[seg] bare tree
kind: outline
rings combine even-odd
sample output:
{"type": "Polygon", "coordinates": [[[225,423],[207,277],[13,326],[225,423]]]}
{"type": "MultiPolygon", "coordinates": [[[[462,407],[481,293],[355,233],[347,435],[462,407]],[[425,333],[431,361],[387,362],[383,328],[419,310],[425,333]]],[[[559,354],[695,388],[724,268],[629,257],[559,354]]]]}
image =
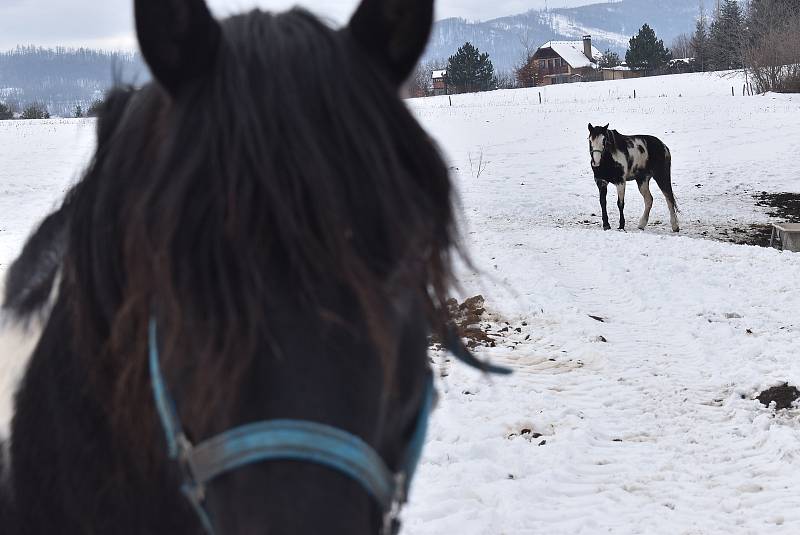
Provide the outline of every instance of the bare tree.
{"type": "Polygon", "coordinates": [[[679,35],[674,38],[670,47],[670,51],[672,52],[673,58],[678,59],[694,58],[695,56],[692,44],[692,37],[685,33],[679,35]]]}
{"type": "Polygon", "coordinates": [[[700,0],[699,9],[699,16],[696,22],[696,27],[691,39],[691,46],[693,50],[693,55],[697,66],[702,73],[708,70],[709,57],[710,53],[709,32],[709,26],[708,17],[704,5],[703,0],[700,0]]]}
{"type": "Polygon", "coordinates": [[[759,92],[773,91],[780,92],[800,92],[800,11],[800,0],[762,0],[751,4],[748,16],[750,34],[744,49],[744,61],[747,71],[759,92]]]}
{"type": "Polygon", "coordinates": [[[516,79],[515,75],[507,71],[498,72],[496,76],[496,87],[499,89],[513,89],[517,87],[516,79]]]}
{"type": "Polygon", "coordinates": [[[403,96],[414,98],[429,96],[433,94],[432,87],[432,74],[434,70],[441,70],[446,68],[444,60],[433,60],[419,63],[409,79],[404,86],[402,92],[403,96]]]}
{"type": "Polygon", "coordinates": [[[519,39],[522,52],[519,60],[514,68],[514,75],[516,86],[521,88],[534,87],[536,84],[536,77],[537,71],[533,57],[538,49],[532,41],[530,34],[530,30],[526,28],[525,33],[521,35],[519,39]]]}

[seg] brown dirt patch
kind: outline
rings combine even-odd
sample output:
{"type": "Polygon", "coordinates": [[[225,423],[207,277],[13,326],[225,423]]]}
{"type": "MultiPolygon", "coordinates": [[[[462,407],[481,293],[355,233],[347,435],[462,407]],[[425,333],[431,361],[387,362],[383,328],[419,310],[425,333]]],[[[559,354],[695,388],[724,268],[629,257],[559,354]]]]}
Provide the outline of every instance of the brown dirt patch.
{"type": "Polygon", "coordinates": [[[785,384],[770,388],[759,394],[757,398],[761,403],[768,407],[774,402],[777,410],[792,408],[794,402],[800,399],[800,390],[785,383],[785,384]]]}
{"type": "MultiPolygon", "coordinates": [[[[757,206],[765,208],[768,216],[777,222],[800,223],[800,193],[791,193],[787,192],[777,193],[762,192],[753,195],[757,206]]],[[[772,230],[772,226],[768,224],[751,224],[749,225],[731,227],[729,231],[723,230],[720,234],[721,240],[739,244],[769,247],[772,230]]]]}
{"type": "Polygon", "coordinates": [[[485,299],[481,294],[470,298],[461,303],[454,299],[449,300],[447,304],[449,315],[456,325],[460,336],[464,339],[468,348],[473,349],[477,347],[495,347],[495,342],[488,334],[482,325],[486,311],[485,308],[485,299]]]}

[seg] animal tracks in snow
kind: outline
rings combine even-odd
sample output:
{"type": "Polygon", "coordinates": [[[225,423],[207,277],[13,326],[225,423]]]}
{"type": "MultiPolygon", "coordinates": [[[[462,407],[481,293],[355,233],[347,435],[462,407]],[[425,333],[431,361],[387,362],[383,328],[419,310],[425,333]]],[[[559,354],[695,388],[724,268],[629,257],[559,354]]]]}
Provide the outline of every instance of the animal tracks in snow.
{"type": "MultiPolygon", "coordinates": [[[[516,370],[510,378],[485,377],[437,353],[432,359],[448,371],[438,385],[444,397],[431,430],[432,465],[423,460],[421,480],[444,482],[449,500],[468,500],[462,486],[470,486],[476,525],[494,527],[469,533],[723,533],[789,533],[800,524],[800,500],[791,490],[800,461],[800,410],[772,411],[754,399],[765,388],[800,375],[800,365],[792,355],[800,348],[790,320],[773,306],[773,297],[752,284],[739,284],[753,269],[769,271],[782,256],[762,249],[755,256],[731,246],[682,238],[675,240],[646,235],[596,234],[589,230],[537,230],[533,236],[513,242],[525,245],[494,254],[492,261],[536,289],[517,298],[517,314],[510,301],[495,301],[487,290],[482,330],[494,340],[494,347],[476,347],[477,355],[516,370]]],[[[460,514],[435,518],[410,533],[448,532],[460,514]]],[[[800,306],[800,293],[783,294],[782,301],[800,306]]],[[[422,490],[412,514],[432,495],[422,490]]]]}

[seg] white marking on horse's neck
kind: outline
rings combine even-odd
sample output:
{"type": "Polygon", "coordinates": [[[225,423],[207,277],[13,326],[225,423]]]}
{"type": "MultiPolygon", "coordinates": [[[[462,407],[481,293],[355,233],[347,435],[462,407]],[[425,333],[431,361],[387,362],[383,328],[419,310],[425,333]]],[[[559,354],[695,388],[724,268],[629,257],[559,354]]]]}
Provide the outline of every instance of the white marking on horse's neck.
{"type": "MultiPolygon", "coordinates": [[[[32,355],[40,340],[58,296],[61,282],[61,274],[60,269],[54,280],[48,301],[41,309],[26,317],[20,318],[15,316],[9,311],[0,309],[0,441],[4,441],[0,467],[4,468],[0,476],[0,481],[9,476],[7,472],[10,465],[10,427],[13,414],[15,393],[26,371],[32,355]]],[[[5,273],[0,278],[0,295],[4,295],[2,287],[5,281],[5,273]]]]}

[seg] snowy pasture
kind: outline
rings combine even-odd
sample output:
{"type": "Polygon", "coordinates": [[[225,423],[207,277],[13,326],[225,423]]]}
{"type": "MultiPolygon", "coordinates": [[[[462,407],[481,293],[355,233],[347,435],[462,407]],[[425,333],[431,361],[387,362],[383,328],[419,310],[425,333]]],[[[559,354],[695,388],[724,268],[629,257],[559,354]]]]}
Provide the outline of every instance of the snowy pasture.
{"type": "MultiPolygon", "coordinates": [[[[489,378],[433,353],[441,397],[405,520],[405,533],[412,535],[457,534],[800,534],[800,499],[795,486],[800,468],[800,410],[774,412],[752,398],[763,389],[786,381],[800,385],[800,255],[714,241],[737,227],[770,221],[751,196],[757,192],[800,192],[800,172],[794,156],[800,137],[800,99],[796,96],[741,96],[741,76],[689,75],[454,96],[409,101],[409,106],[446,153],[459,191],[464,243],[477,270],[460,267],[460,296],[485,295],[487,312],[485,324],[498,346],[478,350],[480,355],[516,369],[510,378],[489,378]],[[678,236],[670,232],[665,201],[653,183],[654,204],[651,226],[641,232],[634,227],[644,205],[635,186],[627,194],[628,232],[602,232],[596,191],[589,163],[588,122],[617,129],[624,134],[651,134],[660,137],[673,152],[673,176],[683,230],[678,236]]],[[[92,121],[56,121],[0,123],[0,277],[35,223],[56,203],[85,166],[94,143],[92,121]]],[[[0,437],[7,433],[11,391],[21,363],[4,362],[0,337],[0,437]]],[[[615,192],[608,192],[611,224],[616,226],[615,192]]]]}
{"type": "MultiPolygon", "coordinates": [[[[517,370],[512,378],[488,378],[437,355],[443,398],[437,411],[407,520],[410,534],[731,534],[800,533],[800,502],[795,483],[800,467],[800,410],[773,412],[752,399],[763,389],[786,381],[800,385],[800,255],[703,239],[703,235],[722,237],[734,227],[770,221],[751,196],[756,192],[800,192],[800,167],[792,155],[800,139],[800,99],[796,96],[740,96],[744,78],[730,74],[678,76],[457,96],[415,100],[410,105],[450,159],[460,191],[465,240],[478,272],[461,269],[462,296],[484,294],[490,316],[484,324],[497,339],[497,346],[480,353],[517,370]],[[672,149],[675,192],[681,209],[682,234],[671,233],[665,201],[653,182],[655,202],[651,225],[643,232],[634,228],[644,204],[635,186],[627,190],[628,233],[602,231],[587,142],[589,122],[617,129],[624,134],[653,134],[672,149]]],[[[615,192],[609,191],[609,214],[616,229],[615,192]]]]}

